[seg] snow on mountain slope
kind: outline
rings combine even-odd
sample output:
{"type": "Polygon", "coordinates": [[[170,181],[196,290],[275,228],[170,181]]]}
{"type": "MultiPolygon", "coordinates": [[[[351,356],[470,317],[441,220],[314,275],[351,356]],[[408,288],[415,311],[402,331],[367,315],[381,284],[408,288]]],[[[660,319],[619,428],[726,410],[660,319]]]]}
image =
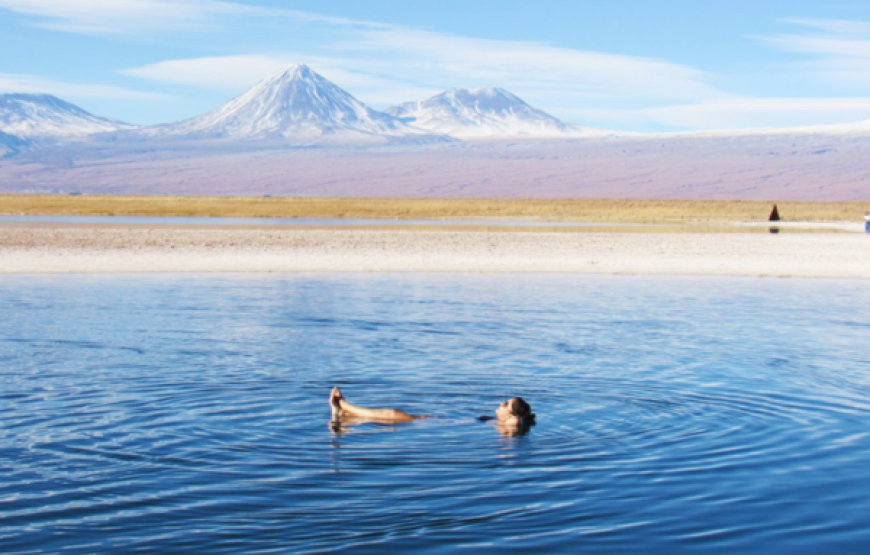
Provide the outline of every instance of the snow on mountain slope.
{"type": "Polygon", "coordinates": [[[324,138],[333,142],[388,139],[407,137],[432,140],[432,134],[409,126],[397,118],[371,109],[342,89],[302,64],[291,66],[265,79],[243,94],[211,112],[182,122],[143,129],[135,134],[171,138],[244,140],[249,139],[288,139],[303,142],[319,142],[324,138]]]}
{"type": "Polygon", "coordinates": [[[454,88],[422,101],[404,103],[387,109],[386,113],[397,117],[414,126],[456,137],[469,138],[526,137],[541,138],[605,134],[601,131],[565,123],[550,115],[529,105],[518,97],[501,88],[454,88]]]}
{"type": "Polygon", "coordinates": [[[23,141],[23,140],[11,134],[0,131],[0,145],[10,147],[19,146],[23,141]]]}
{"type": "Polygon", "coordinates": [[[25,141],[15,136],[0,131],[0,157],[13,153],[20,147],[24,145],[25,141]]]}
{"type": "Polygon", "coordinates": [[[25,139],[53,139],[77,137],[98,133],[133,128],[134,126],[121,122],[96,116],[72,104],[54,96],[45,94],[19,94],[0,94],[0,131],[25,139]]]}

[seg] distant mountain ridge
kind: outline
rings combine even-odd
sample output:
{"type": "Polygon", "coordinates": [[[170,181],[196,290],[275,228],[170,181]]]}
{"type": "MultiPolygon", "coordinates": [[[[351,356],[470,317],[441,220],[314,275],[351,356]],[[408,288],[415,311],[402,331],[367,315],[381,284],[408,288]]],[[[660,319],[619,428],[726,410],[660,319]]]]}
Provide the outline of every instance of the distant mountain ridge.
{"type": "Polygon", "coordinates": [[[111,132],[123,129],[131,129],[136,126],[122,122],[94,115],[73,104],[54,96],[46,94],[33,94],[15,93],[13,94],[0,94],[0,132],[22,139],[59,139],[85,136],[90,134],[111,132]]]}
{"type": "Polygon", "coordinates": [[[161,138],[243,140],[260,139],[272,139],[296,142],[318,142],[324,139],[337,142],[350,142],[405,138],[429,140],[439,140],[432,133],[409,126],[399,119],[370,108],[336,85],[302,64],[292,65],[262,81],[238,97],[206,114],[176,123],[145,128],[132,134],[161,138]]]}
{"type": "MultiPolygon", "coordinates": [[[[175,123],[141,127],[94,115],[62,99],[46,94],[0,94],[0,150],[6,157],[17,152],[34,151],[59,143],[73,142],[77,145],[121,148],[132,143],[149,148],[169,149],[189,145],[208,150],[220,142],[222,149],[244,144],[300,145],[422,143],[464,140],[599,138],[631,137],[638,134],[615,132],[567,123],[531,106],[514,94],[501,88],[454,88],[420,101],[402,103],[380,112],[369,107],[304,64],[293,64],[266,78],[244,93],[208,113],[175,123]]],[[[806,134],[861,134],[870,132],[870,118],[856,123],[786,129],[778,129],[654,134],[647,137],[735,136],[806,134]]]]}
{"type": "Polygon", "coordinates": [[[560,137],[595,133],[596,130],[566,123],[530,105],[515,95],[501,88],[455,88],[421,101],[404,103],[387,109],[386,113],[397,117],[414,126],[455,137],[468,138],[501,137],[560,137]]]}
{"type": "Polygon", "coordinates": [[[647,134],[611,132],[564,123],[501,89],[454,89],[420,102],[405,103],[389,110],[393,115],[374,110],[305,66],[289,66],[209,113],[176,123],[138,128],[96,116],[50,95],[0,95],[0,190],[11,192],[84,192],[104,194],[195,194],[392,197],[641,198],[828,200],[867,200],[866,153],[870,146],[870,120],[847,124],[786,129],[647,134]]]}

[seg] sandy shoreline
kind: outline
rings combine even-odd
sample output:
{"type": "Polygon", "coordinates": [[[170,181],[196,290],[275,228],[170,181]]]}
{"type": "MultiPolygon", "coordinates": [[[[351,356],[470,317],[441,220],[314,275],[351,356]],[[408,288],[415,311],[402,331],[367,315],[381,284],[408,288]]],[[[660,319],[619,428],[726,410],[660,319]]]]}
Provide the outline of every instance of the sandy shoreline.
{"type": "Polygon", "coordinates": [[[0,225],[0,274],[83,273],[214,272],[555,272],[621,274],[870,278],[870,237],[860,233],[678,233],[584,233],[329,229],[212,229],[85,226],[46,226],[0,225]]]}

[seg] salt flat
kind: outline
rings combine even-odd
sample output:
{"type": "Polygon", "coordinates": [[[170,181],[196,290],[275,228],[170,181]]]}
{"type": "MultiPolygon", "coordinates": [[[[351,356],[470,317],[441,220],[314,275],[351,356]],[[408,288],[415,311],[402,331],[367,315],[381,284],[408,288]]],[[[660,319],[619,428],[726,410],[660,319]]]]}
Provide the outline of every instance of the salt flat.
{"type": "Polygon", "coordinates": [[[7,224],[0,226],[0,273],[280,272],[566,272],[570,273],[870,278],[870,236],[858,232],[857,223],[853,232],[798,233],[787,230],[779,234],[753,232],[715,233],[627,233],[444,231],[339,229],[203,229],[154,227],[25,225],[7,224]]]}

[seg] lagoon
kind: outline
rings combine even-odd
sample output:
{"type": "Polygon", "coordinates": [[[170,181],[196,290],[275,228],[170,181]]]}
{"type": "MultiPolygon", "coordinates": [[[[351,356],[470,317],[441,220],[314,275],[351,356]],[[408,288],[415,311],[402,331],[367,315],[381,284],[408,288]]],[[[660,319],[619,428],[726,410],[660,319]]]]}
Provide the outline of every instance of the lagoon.
{"type": "Polygon", "coordinates": [[[519,274],[359,274],[219,275],[137,275],[0,276],[0,549],[3,553],[66,552],[222,553],[409,552],[554,552],[857,553],[870,543],[870,489],[865,476],[870,453],[870,312],[870,294],[864,281],[519,274]],[[431,417],[411,424],[331,427],[326,397],[334,384],[360,405],[393,406],[431,417]],[[511,438],[477,419],[510,395],[524,395],[539,417],[526,435],[511,438]]]}

